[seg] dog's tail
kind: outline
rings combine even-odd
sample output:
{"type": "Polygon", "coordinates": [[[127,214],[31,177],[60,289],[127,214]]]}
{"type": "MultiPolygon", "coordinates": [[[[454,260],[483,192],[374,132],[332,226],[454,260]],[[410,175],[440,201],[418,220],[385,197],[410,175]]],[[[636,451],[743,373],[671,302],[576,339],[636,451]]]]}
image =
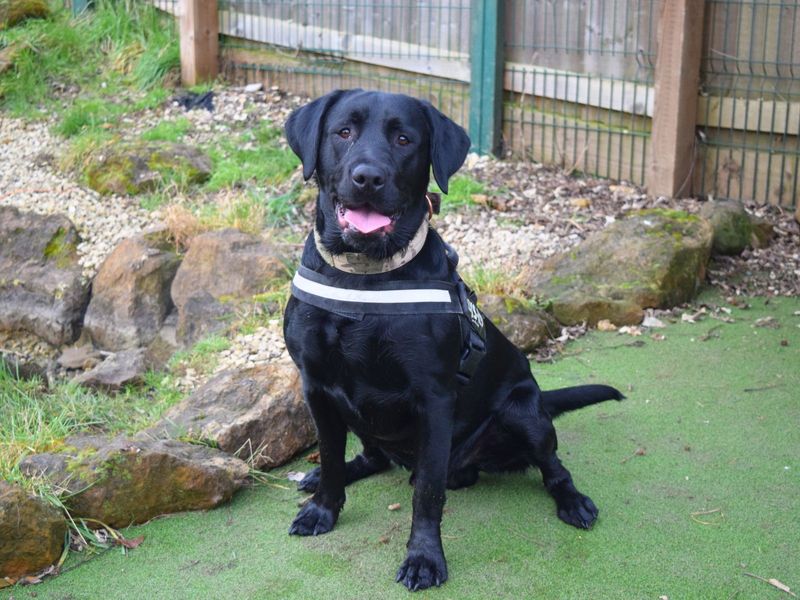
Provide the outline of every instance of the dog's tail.
{"type": "Polygon", "coordinates": [[[625,399],[624,395],[613,387],[604,385],[581,385],[542,392],[542,405],[553,419],[564,413],[597,403],[612,399],[619,401],[625,399]]]}

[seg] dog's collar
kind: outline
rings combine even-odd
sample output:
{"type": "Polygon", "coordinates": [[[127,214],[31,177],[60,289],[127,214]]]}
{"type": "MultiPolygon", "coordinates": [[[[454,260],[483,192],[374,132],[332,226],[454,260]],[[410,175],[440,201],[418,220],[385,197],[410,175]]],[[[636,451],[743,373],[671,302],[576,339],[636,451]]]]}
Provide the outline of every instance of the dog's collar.
{"type": "Polygon", "coordinates": [[[317,250],[325,262],[330,266],[344,272],[352,274],[367,275],[383,273],[394,270],[410,262],[422,249],[426,241],[430,223],[426,217],[408,245],[390,257],[383,259],[374,259],[361,253],[351,253],[333,254],[325,248],[318,230],[314,227],[314,239],[317,250]]]}

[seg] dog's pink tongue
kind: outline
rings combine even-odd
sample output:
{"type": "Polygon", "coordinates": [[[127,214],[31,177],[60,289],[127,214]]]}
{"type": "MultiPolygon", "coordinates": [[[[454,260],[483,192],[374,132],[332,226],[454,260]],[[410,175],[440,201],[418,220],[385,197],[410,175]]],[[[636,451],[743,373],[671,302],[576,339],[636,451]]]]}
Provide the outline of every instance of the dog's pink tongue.
{"type": "Polygon", "coordinates": [[[383,214],[371,210],[367,208],[359,209],[346,209],[343,216],[346,222],[352,225],[362,233],[368,234],[381,228],[391,223],[391,219],[383,214]]]}

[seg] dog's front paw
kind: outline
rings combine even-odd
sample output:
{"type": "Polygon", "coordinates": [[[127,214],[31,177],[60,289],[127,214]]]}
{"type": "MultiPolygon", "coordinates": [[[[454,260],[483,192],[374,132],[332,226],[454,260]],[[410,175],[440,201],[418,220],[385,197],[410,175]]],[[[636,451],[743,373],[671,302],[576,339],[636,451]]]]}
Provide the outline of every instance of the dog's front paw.
{"type": "Polygon", "coordinates": [[[316,467],[304,476],[302,480],[298,482],[297,489],[304,492],[313,493],[317,491],[320,479],[320,467],[316,467]]]}
{"type": "Polygon", "coordinates": [[[312,499],[299,511],[289,530],[289,535],[314,536],[326,533],[332,530],[338,518],[338,510],[333,510],[320,505],[312,499]]]}
{"type": "Polygon", "coordinates": [[[416,551],[411,551],[397,573],[396,581],[402,583],[411,591],[423,590],[433,586],[439,586],[446,581],[448,576],[446,562],[442,553],[428,553],[416,551]]]}
{"type": "Polygon", "coordinates": [[[590,498],[576,491],[573,495],[559,500],[557,514],[560,519],[566,523],[579,528],[586,529],[590,529],[596,520],[599,512],[598,509],[590,498]]]}

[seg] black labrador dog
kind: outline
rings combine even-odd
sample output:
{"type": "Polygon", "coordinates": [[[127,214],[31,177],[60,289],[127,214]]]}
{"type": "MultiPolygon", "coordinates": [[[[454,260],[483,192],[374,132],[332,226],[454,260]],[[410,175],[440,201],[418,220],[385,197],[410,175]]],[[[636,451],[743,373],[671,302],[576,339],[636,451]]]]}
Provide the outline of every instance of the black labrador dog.
{"type": "Polygon", "coordinates": [[[432,207],[427,193],[431,168],[437,184],[446,194],[450,177],[461,167],[471,143],[464,130],[428,103],[406,96],[358,90],[332,92],[292,112],[285,126],[288,143],[301,160],[306,180],[315,173],[319,186],[314,231],[308,236],[285,314],[284,331],[287,347],[301,374],[304,394],[318,431],[321,464],[299,483],[299,489],[314,493],[293,521],[289,534],[307,536],[330,532],[345,502],[345,486],[397,464],[413,471],[413,519],[406,557],[396,576],[411,591],[440,585],[449,577],[439,532],[446,490],[475,484],[479,472],[516,471],[537,467],[563,521],[579,528],[591,528],[599,513],[591,499],[579,492],[556,454],[556,434],[551,420],[563,412],[623,396],[613,387],[594,385],[542,392],[531,374],[528,360],[476,309],[457,274],[455,253],[427,223],[432,207]],[[350,462],[344,462],[347,430],[359,436],[364,451],[350,462]]]}

